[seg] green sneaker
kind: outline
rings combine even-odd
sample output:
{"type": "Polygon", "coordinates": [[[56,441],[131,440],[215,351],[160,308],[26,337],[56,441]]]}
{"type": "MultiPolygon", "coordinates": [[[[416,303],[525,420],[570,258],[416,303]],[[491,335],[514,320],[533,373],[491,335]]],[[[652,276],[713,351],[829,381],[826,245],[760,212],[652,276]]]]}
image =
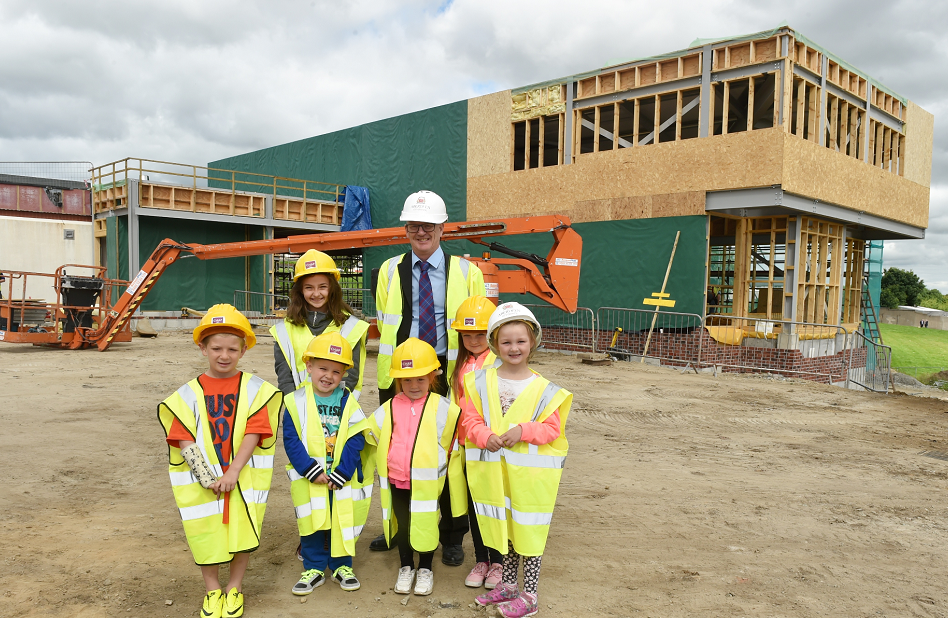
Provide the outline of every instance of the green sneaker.
{"type": "Polygon", "coordinates": [[[204,599],[201,612],[201,618],[221,618],[223,609],[224,599],[222,592],[223,591],[219,589],[207,593],[204,599]]]}
{"type": "Polygon", "coordinates": [[[337,568],[333,575],[333,580],[337,582],[343,591],[351,591],[358,590],[361,586],[360,582],[355,575],[352,568],[348,566],[342,566],[337,568]]]}
{"type": "Polygon", "coordinates": [[[322,585],[325,581],[324,573],[316,569],[311,569],[303,572],[298,582],[292,587],[292,594],[299,596],[303,596],[311,594],[314,589],[322,585]]]}

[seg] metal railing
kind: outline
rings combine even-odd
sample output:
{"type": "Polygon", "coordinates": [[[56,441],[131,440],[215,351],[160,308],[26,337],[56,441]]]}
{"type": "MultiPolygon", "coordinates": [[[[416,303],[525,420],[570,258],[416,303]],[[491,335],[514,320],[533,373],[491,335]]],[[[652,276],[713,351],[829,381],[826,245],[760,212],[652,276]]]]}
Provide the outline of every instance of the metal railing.
{"type": "Polygon", "coordinates": [[[269,293],[241,290],[235,290],[234,295],[234,307],[242,312],[254,314],[262,316],[275,316],[276,312],[281,310],[285,311],[287,307],[289,300],[288,296],[277,295],[269,293]]]}
{"type": "Polygon", "coordinates": [[[621,359],[638,361],[643,357],[657,359],[667,364],[696,367],[700,364],[703,346],[702,327],[702,317],[695,314],[648,310],[611,307],[601,307],[597,313],[598,334],[597,349],[611,354],[621,359]],[[649,339],[649,329],[653,332],[649,339]]]}
{"type": "Polygon", "coordinates": [[[586,350],[593,352],[596,348],[596,320],[594,312],[590,308],[580,307],[572,314],[550,305],[544,305],[524,304],[532,311],[542,327],[541,348],[577,351],[586,350]]]}
{"type": "MultiPolygon", "coordinates": [[[[230,170],[194,165],[130,157],[92,168],[92,182],[94,192],[125,185],[129,179],[147,182],[165,182],[194,189],[205,188],[223,189],[232,193],[247,192],[293,197],[306,201],[338,203],[345,188],[343,184],[306,180],[253,172],[230,170]]],[[[97,208],[96,212],[110,208],[97,208]]]]}
{"type": "MultiPolygon", "coordinates": [[[[260,316],[276,316],[287,309],[289,302],[289,296],[269,293],[241,290],[234,290],[234,307],[241,311],[260,316]]],[[[375,300],[370,290],[363,288],[342,288],[343,299],[361,319],[370,319],[375,317],[375,300]]]]}
{"type": "Polygon", "coordinates": [[[891,373],[891,347],[876,342],[857,331],[854,335],[854,344],[850,349],[850,359],[847,383],[853,383],[870,391],[887,393],[889,388],[891,373]],[[860,358],[856,360],[857,353],[860,358]]]}
{"type": "Polygon", "coordinates": [[[706,347],[701,363],[742,372],[766,372],[789,377],[801,377],[830,384],[845,382],[852,354],[844,353],[854,345],[851,335],[841,326],[747,317],[719,316],[707,316],[705,321],[710,338],[726,345],[706,347]]]}

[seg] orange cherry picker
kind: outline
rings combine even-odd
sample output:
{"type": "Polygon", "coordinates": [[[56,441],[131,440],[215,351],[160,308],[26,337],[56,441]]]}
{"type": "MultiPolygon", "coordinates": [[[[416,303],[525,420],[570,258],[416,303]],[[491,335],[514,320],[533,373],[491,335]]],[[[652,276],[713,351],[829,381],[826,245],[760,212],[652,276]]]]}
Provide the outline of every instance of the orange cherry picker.
{"type": "MultiPolygon", "coordinates": [[[[63,266],[53,275],[7,271],[0,274],[7,279],[7,286],[0,282],[0,289],[8,293],[0,301],[0,342],[28,343],[74,349],[97,347],[101,351],[107,350],[113,341],[130,341],[129,321],[167,267],[183,256],[192,256],[202,260],[284,253],[301,253],[313,248],[326,252],[337,250],[408,244],[403,227],[358,231],[309,234],[276,239],[205,245],[180,243],[168,238],[159,244],[113,306],[111,290],[121,282],[104,278],[104,268],[73,265],[69,267],[92,270],[92,277],[68,276],[63,266]],[[30,311],[37,311],[36,302],[11,299],[14,287],[25,289],[28,276],[53,277],[53,287],[57,295],[56,302],[42,305],[42,310],[49,313],[47,323],[30,325],[24,320],[30,311]]],[[[443,240],[465,240],[486,247],[481,257],[468,258],[482,269],[489,296],[505,293],[531,294],[571,314],[577,308],[582,246],[582,238],[572,229],[569,217],[551,215],[444,224],[443,240]],[[497,237],[532,233],[553,233],[553,245],[545,258],[512,249],[492,240],[497,237]],[[491,257],[491,252],[508,255],[502,258],[491,257]]]]}

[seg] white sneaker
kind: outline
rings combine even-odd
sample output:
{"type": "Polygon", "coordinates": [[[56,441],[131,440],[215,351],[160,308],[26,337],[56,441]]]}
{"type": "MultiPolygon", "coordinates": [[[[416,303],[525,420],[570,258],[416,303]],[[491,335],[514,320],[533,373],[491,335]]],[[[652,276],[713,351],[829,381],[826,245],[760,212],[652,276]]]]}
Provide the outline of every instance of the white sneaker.
{"type": "Polygon", "coordinates": [[[407,566],[405,567],[401,567],[398,573],[397,581],[394,588],[394,592],[398,594],[409,594],[411,591],[413,582],[415,578],[415,570],[407,566]]]}
{"type": "Polygon", "coordinates": [[[417,571],[416,583],[414,589],[414,595],[425,596],[430,595],[433,591],[433,571],[422,568],[417,571]]]}

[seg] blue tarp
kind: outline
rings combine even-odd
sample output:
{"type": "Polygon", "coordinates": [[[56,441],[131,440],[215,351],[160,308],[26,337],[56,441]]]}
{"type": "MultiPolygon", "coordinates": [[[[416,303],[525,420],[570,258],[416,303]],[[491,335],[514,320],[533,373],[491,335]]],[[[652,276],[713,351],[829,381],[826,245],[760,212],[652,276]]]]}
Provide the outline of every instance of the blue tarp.
{"type": "Polygon", "coordinates": [[[358,186],[346,185],[343,218],[341,228],[341,232],[352,231],[358,231],[372,229],[372,225],[369,192],[367,188],[358,186]]]}

